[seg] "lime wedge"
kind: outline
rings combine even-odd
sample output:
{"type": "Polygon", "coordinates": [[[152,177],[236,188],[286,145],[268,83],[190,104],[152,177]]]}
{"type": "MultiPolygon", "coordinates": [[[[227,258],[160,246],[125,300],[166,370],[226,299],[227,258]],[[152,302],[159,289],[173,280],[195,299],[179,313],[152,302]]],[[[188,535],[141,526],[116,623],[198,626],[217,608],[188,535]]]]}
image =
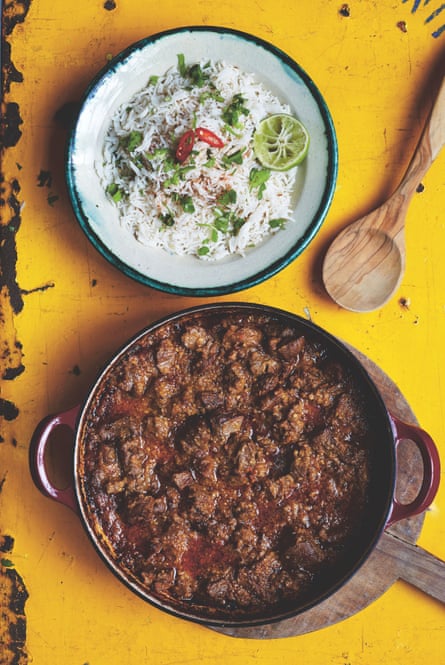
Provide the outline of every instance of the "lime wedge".
{"type": "Polygon", "coordinates": [[[259,124],[255,132],[253,140],[254,153],[259,162],[265,167],[274,170],[285,171],[303,162],[308,152],[309,144],[309,135],[302,123],[293,116],[288,114],[273,114],[263,119],[259,124]]]}

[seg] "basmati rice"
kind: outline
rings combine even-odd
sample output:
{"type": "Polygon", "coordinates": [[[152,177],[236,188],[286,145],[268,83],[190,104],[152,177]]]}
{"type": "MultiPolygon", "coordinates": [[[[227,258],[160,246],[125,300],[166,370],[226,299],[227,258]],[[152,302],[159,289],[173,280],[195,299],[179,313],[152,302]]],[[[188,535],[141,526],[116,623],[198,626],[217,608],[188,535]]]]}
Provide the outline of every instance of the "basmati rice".
{"type": "Polygon", "coordinates": [[[252,146],[252,136],[260,120],[273,113],[290,113],[289,107],[281,102],[250,74],[222,61],[203,61],[191,67],[184,67],[178,55],[178,67],[171,68],[162,76],[150,78],[149,83],[115,114],[104,143],[103,183],[110,197],[118,207],[120,223],[142,243],[179,255],[190,254],[206,260],[220,259],[231,254],[244,255],[248,248],[256,245],[281,228],[292,215],[292,194],[295,183],[296,167],[286,172],[265,171],[256,160],[252,146]],[[203,140],[196,140],[191,155],[182,164],[175,160],[175,150],[183,133],[200,126],[212,132],[224,142],[223,148],[212,147],[203,140]],[[230,109],[242,109],[231,118],[230,109]]]}

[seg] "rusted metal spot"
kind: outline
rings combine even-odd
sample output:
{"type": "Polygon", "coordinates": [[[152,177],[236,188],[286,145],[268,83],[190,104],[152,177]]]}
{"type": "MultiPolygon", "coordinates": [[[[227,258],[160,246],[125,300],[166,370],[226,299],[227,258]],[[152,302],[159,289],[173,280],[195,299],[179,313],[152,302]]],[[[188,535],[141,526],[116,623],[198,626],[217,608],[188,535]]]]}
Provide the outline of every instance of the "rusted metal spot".
{"type": "Polygon", "coordinates": [[[349,17],[350,15],[350,8],[348,4],[344,3],[340,8],[339,10],[339,14],[344,17],[349,17]]]}
{"type": "Polygon", "coordinates": [[[402,20],[397,22],[397,26],[402,32],[407,33],[407,22],[402,20]]]}

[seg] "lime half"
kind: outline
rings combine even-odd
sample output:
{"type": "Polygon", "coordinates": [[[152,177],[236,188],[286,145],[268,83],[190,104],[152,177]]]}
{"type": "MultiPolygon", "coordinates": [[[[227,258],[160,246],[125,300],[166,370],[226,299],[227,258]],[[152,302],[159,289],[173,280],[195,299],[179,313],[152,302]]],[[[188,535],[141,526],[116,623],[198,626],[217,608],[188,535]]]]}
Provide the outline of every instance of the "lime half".
{"type": "Polygon", "coordinates": [[[301,163],[307,155],[309,144],[309,135],[303,124],[292,115],[279,113],[271,115],[263,119],[259,124],[255,132],[253,140],[254,153],[259,162],[266,168],[279,171],[285,171],[301,163]]]}

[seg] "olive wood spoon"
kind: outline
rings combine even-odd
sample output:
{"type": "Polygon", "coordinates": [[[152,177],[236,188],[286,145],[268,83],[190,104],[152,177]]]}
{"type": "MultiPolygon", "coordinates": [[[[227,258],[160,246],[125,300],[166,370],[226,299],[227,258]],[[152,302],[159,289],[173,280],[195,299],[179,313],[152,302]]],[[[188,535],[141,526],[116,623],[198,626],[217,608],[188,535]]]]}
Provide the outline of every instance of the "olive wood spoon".
{"type": "Polygon", "coordinates": [[[411,199],[419,184],[445,143],[445,80],[444,78],[431,113],[402,182],[388,200],[375,210],[346,227],[334,240],[328,249],[323,262],[322,277],[326,290],[336,303],[349,310],[359,312],[371,311],[380,307],[388,301],[400,284],[405,268],[405,249],[404,230],[406,213],[411,199]]]}

